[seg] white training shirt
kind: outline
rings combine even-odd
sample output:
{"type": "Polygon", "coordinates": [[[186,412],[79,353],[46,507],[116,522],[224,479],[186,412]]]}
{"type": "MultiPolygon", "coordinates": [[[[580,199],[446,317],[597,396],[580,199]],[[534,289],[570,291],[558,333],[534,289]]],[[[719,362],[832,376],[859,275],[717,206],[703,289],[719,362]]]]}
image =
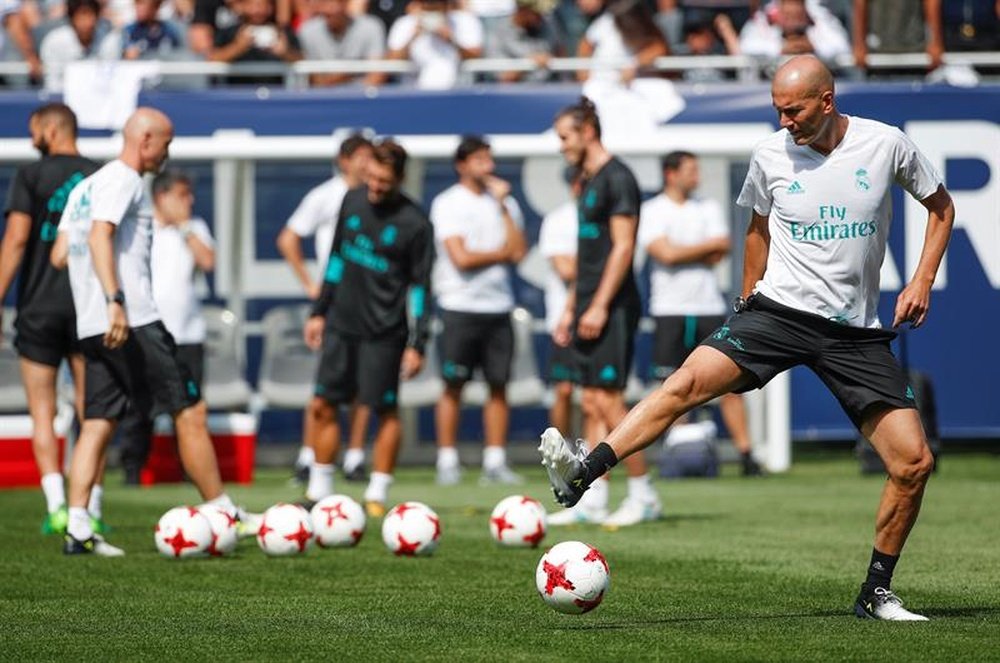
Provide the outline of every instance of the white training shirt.
{"type": "Polygon", "coordinates": [[[545,282],[545,323],[548,334],[554,332],[565,309],[568,296],[568,288],[551,264],[551,259],[555,256],[576,256],[578,240],[578,209],[575,201],[567,201],[546,215],[541,223],[538,245],[539,252],[548,260],[549,269],[545,282]]]}
{"type": "MultiPolygon", "coordinates": [[[[456,184],[437,196],[431,206],[430,217],[434,227],[436,250],[436,258],[432,278],[432,283],[439,306],[448,311],[484,313],[504,313],[514,309],[514,299],[508,264],[495,264],[481,269],[461,271],[453,263],[444,245],[444,240],[457,236],[462,237],[467,250],[473,252],[487,252],[501,249],[507,241],[506,226],[495,198],[487,192],[477,194],[461,184],[456,184]]],[[[512,197],[508,197],[505,206],[518,227],[523,227],[523,218],[518,204],[512,197]]]]}
{"type": "Polygon", "coordinates": [[[69,233],[69,275],[76,315],[78,338],[83,339],[108,332],[107,305],[104,291],[94,270],[88,243],[92,221],[106,221],[118,226],[114,238],[114,256],[119,286],[125,295],[125,309],[130,327],[138,327],[160,320],[152,294],[150,270],[150,253],[152,237],[152,208],[145,183],[139,174],[120,160],[114,160],[80,182],[70,193],[58,231],[69,233]]]}
{"type": "MultiPolygon", "coordinates": [[[[175,225],[163,225],[154,221],[154,228],[151,255],[152,290],[155,303],[164,324],[177,344],[203,344],[206,336],[206,327],[195,285],[197,270],[193,254],[179,227],[175,225]]],[[[199,218],[192,218],[187,225],[193,234],[210,248],[214,247],[214,242],[206,222],[199,218]]]]}
{"type": "Polygon", "coordinates": [[[342,176],[338,175],[311,189],[302,200],[286,223],[287,227],[293,231],[300,238],[314,236],[315,253],[320,275],[324,274],[331,249],[343,199],[348,190],[348,185],[342,176]]]}
{"type": "MultiPolygon", "coordinates": [[[[672,245],[691,246],[722,237],[729,237],[729,228],[716,201],[690,198],[681,205],[670,199],[664,192],[642,204],[637,239],[639,247],[645,250],[657,239],[666,238],[672,245]]],[[[726,314],[726,305],[714,270],[705,263],[689,263],[681,265],[666,265],[651,257],[650,286],[650,313],[654,316],[671,316],[686,315],[701,316],[726,314]]]]}
{"type": "Polygon", "coordinates": [[[935,193],[943,180],[908,137],[898,129],[876,121],[851,116],[844,140],[827,157],[806,146],[797,146],[786,130],[776,132],[756,145],[746,180],[737,203],[769,217],[770,244],[764,277],[756,285],[755,290],[782,304],[857,327],[881,327],[877,312],[879,293],[879,278],[891,221],[891,185],[895,182],[920,201],[935,193]]]}
{"type": "MultiPolygon", "coordinates": [[[[416,86],[425,89],[448,89],[456,86],[461,58],[457,46],[425,31],[414,39],[420,18],[416,14],[407,14],[399,18],[392,24],[387,39],[388,50],[399,50],[409,45],[409,59],[418,66],[419,72],[416,77],[416,86]]],[[[465,49],[482,48],[484,38],[482,25],[478,17],[473,13],[461,10],[447,11],[445,18],[452,32],[453,41],[465,49]]],[[[403,76],[404,80],[413,81],[413,76],[403,76]]]]}
{"type": "MultiPolygon", "coordinates": [[[[627,46],[610,13],[605,12],[592,22],[585,33],[584,37],[594,48],[591,59],[597,62],[607,61],[609,62],[634,61],[634,54],[627,46]]],[[[590,80],[598,80],[610,82],[619,82],[621,78],[619,69],[596,68],[591,71],[590,80]]]]}

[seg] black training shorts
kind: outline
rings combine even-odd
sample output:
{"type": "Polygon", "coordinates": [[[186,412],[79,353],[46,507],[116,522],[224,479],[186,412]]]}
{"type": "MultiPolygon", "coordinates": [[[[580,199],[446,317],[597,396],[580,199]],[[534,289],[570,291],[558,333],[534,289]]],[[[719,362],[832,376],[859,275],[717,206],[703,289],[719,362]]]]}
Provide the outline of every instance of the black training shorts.
{"type": "Polygon", "coordinates": [[[655,316],[655,330],[653,342],[652,359],[647,379],[663,381],[680,366],[698,344],[722,325],[726,319],[724,315],[688,316],[655,316]]]}
{"type": "Polygon", "coordinates": [[[443,330],[439,337],[439,349],[441,361],[441,372],[443,380],[450,385],[462,385],[471,379],[477,367],[481,369],[485,381],[490,387],[503,388],[509,381],[514,348],[512,324],[508,313],[488,314],[448,311],[442,311],[443,330]]]}
{"type": "Polygon", "coordinates": [[[130,408],[135,408],[149,420],[160,414],[174,415],[200,401],[201,397],[199,387],[186,368],[177,358],[174,340],[161,321],[131,329],[126,344],[113,350],[105,347],[102,336],[87,337],[79,342],[85,359],[85,419],[121,419],[130,408]]]}
{"type": "Polygon", "coordinates": [[[27,360],[57,368],[64,357],[81,352],[76,336],[76,321],[74,313],[71,311],[67,313],[48,313],[18,312],[14,325],[15,333],[14,346],[20,356],[27,360]]]}
{"type": "Polygon", "coordinates": [[[550,339],[548,360],[547,361],[546,379],[548,383],[553,384],[564,382],[576,382],[576,376],[575,359],[572,346],[560,346],[550,339]]]}
{"type": "Polygon", "coordinates": [[[620,305],[610,309],[607,322],[600,336],[594,340],[584,340],[575,335],[572,345],[578,384],[587,387],[597,387],[620,391],[625,389],[634,354],[634,343],[640,315],[639,307],[635,305],[620,305]]]}
{"type": "Polygon", "coordinates": [[[916,408],[914,395],[902,370],[891,351],[890,343],[897,333],[888,330],[854,327],[831,321],[818,315],[787,307],[756,293],[751,297],[744,311],[733,315],[702,343],[724,353],[752,377],[752,384],[742,391],[762,387],[776,375],[797,365],[806,365],[822,380],[838,400],[855,425],[859,428],[867,411],[874,405],[884,405],[891,408],[916,408]]]}
{"type": "Polygon", "coordinates": [[[394,409],[397,405],[402,355],[406,346],[406,336],[394,335],[370,340],[344,334],[328,326],[324,336],[321,358],[317,374],[314,393],[333,405],[349,404],[357,400],[360,404],[370,406],[376,413],[394,409]]]}

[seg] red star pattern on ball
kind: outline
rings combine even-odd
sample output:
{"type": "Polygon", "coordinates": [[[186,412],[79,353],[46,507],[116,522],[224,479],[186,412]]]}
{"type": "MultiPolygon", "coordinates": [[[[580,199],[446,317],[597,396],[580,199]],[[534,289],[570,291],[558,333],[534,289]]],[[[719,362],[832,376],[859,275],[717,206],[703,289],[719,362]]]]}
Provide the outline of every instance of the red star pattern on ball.
{"type": "Polygon", "coordinates": [[[565,577],[566,561],[558,565],[554,565],[547,561],[543,561],[543,571],[546,575],[546,581],[545,594],[552,595],[555,589],[559,587],[572,592],[575,588],[572,582],[565,577]]]}
{"type": "Polygon", "coordinates": [[[419,541],[415,542],[408,542],[401,534],[397,534],[398,547],[395,552],[396,556],[415,556],[418,548],[420,544],[419,541]]]}
{"type": "Polygon", "coordinates": [[[348,516],[343,511],[343,505],[339,502],[332,506],[322,507],[319,509],[327,514],[327,521],[326,526],[331,527],[336,519],[341,519],[348,520],[348,516]]]}
{"type": "Polygon", "coordinates": [[[304,523],[300,521],[299,526],[297,531],[284,536],[284,540],[293,541],[298,545],[299,553],[304,551],[309,541],[312,537],[312,533],[306,528],[304,523]]]}
{"type": "Polygon", "coordinates": [[[395,513],[398,517],[402,519],[407,511],[417,509],[417,507],[411,503],[406,502],[398,505],[394,508],[395,513]]]}
{"type": "Polygon", "coordinates": [[[502,540],[504,531],[507,529],[514,529],[514,525],[506,519],[507,511],[497,517],[491,518],[491,525],[496,528],[496,536],[498,540],[502,540]]]}
{"type": "Polygon", "coordinates": [[[218,510],[222,515],[226,517],[229,527],[235,527],[238,522],[238,518],[232,513],[224,509],[219,508],[218,510]]]}
{"type": "Polygon", "coordinates": [[[589,553],[584,557],[584,561],[598,561],[602,564],[604,568],[606,573],[609,573],[609,568],[606,560],[602,553],[601,553],[595,548],[591,547],[589,553]]]}
{"type": "Polygon", "coordinates": [[[432,540],[437,541],[441,534],[440,518],[434,516],[428,515],[427,518],[431,521],[434,526],[434,532],[432,536],[432,540]]]}
{"type": "Polygon", "coordinates": [[[597,607],[602,601],[604,592],[603,590],[594,600],[586,600],[578,598],[574,600],[574,604],[584,609],[581,611],[585,613],[597,607]]]}
{"type": "Polygon", "coordinates": [[[260,527],[257,534],[259,540],[263,542],[268,534],[275,530],[267,525],[266,520],[262,520],[260,527]]]}
{"type": "Polygon", "coordinates": [[[537,526],[536,531],[523,537],[523,540],[531,545],[531,547],[537,547],[538,545],[544,537],[546,532],[542,520],[537,521],[537,526]]]}
{"type": "Polygon", "coordinates": [[[535,499],[527,496],[523,496],[520,503],[523,505],[531,504],[540,507],[542,505],[535,499]]]}
{"type": "Polygon", "coordinates": [[[364,531],[359,529],[360,530],[354,530],[350,533],[354,541],[354,544],[357,544],[361,539],[363,535],[364,531]]]}
{"type": "Polygon", "coordinates": [[[219,536],[213,533],[211,543],[207,550],[210,555],[218,557],[224,555],[217,547],[218,540],[219,536]]]}
{"type": "Polygon", "coordinates": [[[196,508],[192,506],[189,506],[185,508],[187,508],[190,517],[194,518],[200,515],[200,513],[197,508],[196,508]]]}
{"type": "Polygon", "coordinates": [[[163,540],[173,549],[175,557],[180,557],[185,549],[198,547],[198,542],[187,540],[184,536],[182,529],[178,528],[174,536],[163,540]]]}

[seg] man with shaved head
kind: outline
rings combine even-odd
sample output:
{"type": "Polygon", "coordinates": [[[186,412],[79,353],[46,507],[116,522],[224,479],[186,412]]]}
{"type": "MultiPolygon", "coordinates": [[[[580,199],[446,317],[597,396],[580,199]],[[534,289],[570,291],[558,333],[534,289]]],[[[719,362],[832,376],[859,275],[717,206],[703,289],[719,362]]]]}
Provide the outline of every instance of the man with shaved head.
{"type": "Polygon", "coordinates": [[[659,389],[642,401],[590,454],[546,430],[540,450],[558,501],[568,506],[577,502],[591,483],[622,459],[652,443],[685,412],[720,395],[760,388],[776,375],[796,365],[806,365],[823,380],[884,461],[888,474],[877,515],[873,553],[854,611],[861,618],[922,622],[926,617],[907,611],[890,588],[893,569],[916,518],[933,461],[906,377],[890,351],[895,332],[882,329],[877,314],[880,273],[892,216],[891,187],[896,181],[929,211],[923,249],[912,279],[898,295],[892,325],[922,326],[928,314],[931,288],[951,234],[955,209],[938,173],[902,131],[875,121],[841,114],[835,106],[833,79],[828,69],[813,56],[798,56],[785,63],[775,75],[771,94],[781,129],[757,144],[738,203],[752,209],[745,247],[742,294],[734,304],[734,314],[699,346],[659,389]]]}
{"type": "Polygon", "coordinates": [[[93,532],[84,510],[96,474],[98,461],[122,416],[134,408],[150,419],[164,412],[173,417],[182,465],[205,501],[228,511],[232,516],[246,518],[224,491],[206,423],[206,407],[196,382],[177,357],[175,342],[163,324],[152,297],[150,262],[153,211],[142,175],[159,171],[166,159],[174,131],[168,117],[153,108],[139,108],[124,125],[124,143],[120,156],[77,185],[70,195],[52,259],[59,268],[68,262],[71,288],[77,315],[77,332],[86,362],[85,417],[71,464],[69,488],[69,520],[64,548],[66,554],[124,555],[93,532]]]}

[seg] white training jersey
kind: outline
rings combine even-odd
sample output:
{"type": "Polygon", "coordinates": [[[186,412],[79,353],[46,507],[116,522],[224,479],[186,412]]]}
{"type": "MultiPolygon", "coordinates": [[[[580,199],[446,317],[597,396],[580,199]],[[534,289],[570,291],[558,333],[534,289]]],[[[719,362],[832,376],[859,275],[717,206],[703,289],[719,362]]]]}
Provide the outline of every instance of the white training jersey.
{"type": "Polygon", "coordinates": [[[320,275],[324,273],[333,241],[342,202],[349,186],[342,176],[338,175],[311,189],[301,201],[285,225],[301,238],[314,236],[315,253],[320,275]]]}
{"type": "MultiPolygon", "coordinates": [[[[514,309],[514,298],[508,264],[496,264],[476,270],[459,270],[452,261],[444,245],[446,239],[457,236],[462,238],[466,249],[471,252],[487,252],[501,249],[507,241],[506,226],[496,199],[488,193],[477,194],[461,184],[455,184],[437,196],[431,206],[430,217],[434,227],[436,254],[432,283],[439,306],[448,311],[483,313],[504,313],[514,309]]],[[[511,196],[504,203],[517,227],[523,227],[523,219],[519,206],[511,196]]]]}
{"type": "Polygon", "coordinates": [[[568,288],[551,264],[551,259],[555,256],[576,256],[578,240],[578,213],[576,201],[568,201],[546,215],[541,223],[538,245],[539,251],[549,262],[545,283],[545,321],[546,329],[550,334],[554,332],[565,309],[568,293],[568,288]]]}
{"type": "Polygon", "coordinates": [[[843,141],[826,157],[808,146],[797,146],[786,130],[776,132],[756,145],[746,179],[737,203],[769,217],[770,244],[764,276],[754,290],[780,303],[852,326],[878,328],[879,278],[891,221],[891,187],[894,181],[919,201],[933,194],[943,182],[940,176],[907,136],[898,129],[879,122],[851,116],[843,141]]]}
{"type": "MultiPolygon", "coordinates": [[[[151,255],[152,290],[155,303],[165,326],[178,344],[199,344],[205,342],[206,326],[201,309],[201,303],[195,288],[197,269],[193,254],[179,227],[175,225],[162,225],[156,221],[154,228],[151,255]]],[[[192,218],[187,226],[195,236],[209,247],[214,247],[214,242],[206,221],[199,218],[192,218]]]]}
{"type": "MultiPolygon", "coordinates": [[[[701,244],[709,240],[730,236],[729,229],[720,207],[715,201],[693,198],[679,204],[669,198],[664,192],[642,204],[637,239],[640,248],[646,250],[656,240],[666,238],[672,245],[685,246],[701,244]]],[[[650,284],[650,314],[654,316],[674,316],[683,315],[704,316],[725,314],[726,307],[715,272],[710,266],[701,262],[676,265],[666,265],[651,257],[650,284]]]]}
{"type": "Polygon", "coordinates": [[[104,290],[94,270],[88,242],[92,221],[107,221],[118,227],[114,236],[114,255],[119,286],[125,295],[125,309],[130,327],[138,327],[160,320],[152,294],[150,270],[150,253],[152,237],[152,208],[145,183],[139,174],[120,160],[114,160],[80,182],[70,193],[58,231],[69,233],[69,274],[77,322],[77,332],[80,339],[104,334],[108,331],[107,306],[104,290]]]}

